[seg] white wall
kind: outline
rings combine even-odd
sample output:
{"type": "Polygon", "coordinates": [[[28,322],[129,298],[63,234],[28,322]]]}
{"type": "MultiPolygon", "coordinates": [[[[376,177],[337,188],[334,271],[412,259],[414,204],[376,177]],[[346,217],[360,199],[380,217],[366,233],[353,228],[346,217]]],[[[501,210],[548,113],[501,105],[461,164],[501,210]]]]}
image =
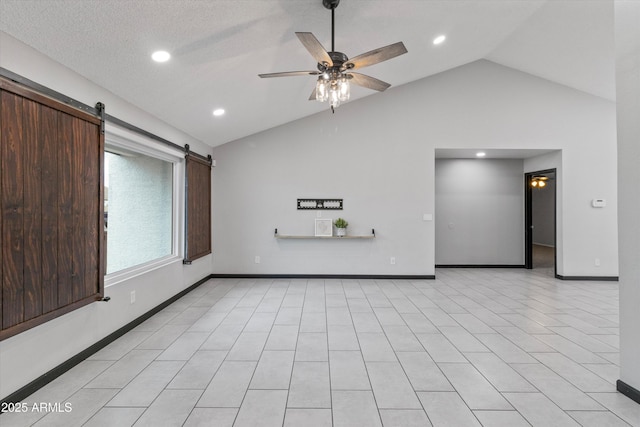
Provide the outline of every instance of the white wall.
{"type": "Polygon", "coordinates": [[[640,224],[637,219],[640,208],[640,191],[638,185],[640,181],[640,102],[640,3],[627,1],[615,1],[616,40],[616,71],[618,128],[618,163],[620,252],[620,380],[640,391],[640,304],[640,224]]]}
{"type": "Polygon", "coordinates": [[[440,265],[470,264],[477,265],[524,265],[524,217],[523,160],[479,159],[436,159],[435,167],[435,264],[440,265]]]}
{"type": "MultiPolygon", "coordinates": [[[[434,221],[423,221],[423,214],[434,214],[434,148],[534,148],[563,150],[563,155],[530,162],[538,170],[556,166],[549,163],[560,159],[567,178],[558,181],[559,207],[559,235],[564,237],[565,258],[559,257],[558,273],[569,276],[617,276],[617,252],[615,105],[609,101],[489,62],[480,61],[340,106],[333,115],[327,111],[213,149],[217,164],[213,174],[214,212],[214,272],[219,273],[299,273],[434,274],[434,221]],[[351,223],[350,232],[364,233],[374,227],[378,237],[372,241],[280,241],[273,238],[273,228],[288,234],[311,233],[315,211],[295,211],[296,197],[345,198],[345,210],[338,213],[323,212],[328,216],[342,215],[351,223]],[[608,198],[608,208],[596,211],[589,206],[591,198],[608,198]],[[583,185],[596,169],[601,179],[594,185],[583,185]],[[594,267],[594,258],[601,258],[601,267],[594,267]],[[254,264],[255,255],[261,256],[261,264],[254,264]],[[388,263],[391,256],[396,257],[397,265],[388,263]]],[[[277,108],[277,102],[299,102],[295,100],[274,100],[270,108],[277,108]]]]}
{"type": "MultiPolygon", "coordinates": [[[[211,273],[211,256],[196,261],[190,266],[184,267],[180,260],[145,274],[115,284],[105,289],[105,295],[112,297],[109,303],[94,303],[32,329],[0,342],[0,397],[5,397],[169,298],[211,273]],[[136,290],[136,303],[132,306],[129,299],[131,290],[136,290]]],[[[0,66],[50,88],[90,105],[99,101],[106,104],[107,112],[112,115],[181,145],[190,144],[193,151],[206,155],[212,152],[210,148],[126,102],[4,33],[0,32],[0,66]]]]}

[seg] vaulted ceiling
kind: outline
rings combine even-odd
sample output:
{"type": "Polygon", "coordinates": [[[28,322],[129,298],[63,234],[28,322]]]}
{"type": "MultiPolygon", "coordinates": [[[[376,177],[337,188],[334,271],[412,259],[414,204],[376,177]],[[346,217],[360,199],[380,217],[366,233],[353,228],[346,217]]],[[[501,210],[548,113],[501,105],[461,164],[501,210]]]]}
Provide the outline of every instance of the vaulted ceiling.
{"type": "MultiPolygon", "coordinates": [[[[0,0],[0,29],[144,110],[205,143],[215,146],[322,111],[329,113],[327,104],[307,100],[316,82],[312,76],[265,79],[257,78],[259,73],[315,69],[315,62],[293,33],[300,31],[311,31],[326,48],[330,47],[331,13],[319,0],[0,0]],[[160,64],[151,61],[150,54],[159,49],[168,50],[173,58],[168,62],[160,64]],[[224,107],[225,116],[213,117],[212,110],[224,107]]],[[[352,57],[375,48],[402,40],[408,50],[407,54],[362,70],[366,74],[398,86],[480,59],[486,59],[610,100],[615,98],[615,62],[612,0],[342,0],[336,11],[336,49],[352,57]],[[446,41],[436,47],[431,41],[440,34],[446,35],[446,41]]],[[[352,91],[350,103],[364,96],[385,96],[356,86],[352,91]]]]}

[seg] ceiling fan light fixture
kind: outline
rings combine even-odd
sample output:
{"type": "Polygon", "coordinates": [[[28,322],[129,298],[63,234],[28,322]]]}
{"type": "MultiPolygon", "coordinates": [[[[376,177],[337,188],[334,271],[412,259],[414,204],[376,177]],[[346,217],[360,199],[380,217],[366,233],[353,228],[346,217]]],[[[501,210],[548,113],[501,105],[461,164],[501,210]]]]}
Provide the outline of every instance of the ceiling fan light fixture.
{"type": "Polygon", "coordinates": [[[343,75],[339,80],[338,83],[339,97],[340,97],[342,101],[346,101],[349,99],[350,95],[350,85],[347,77],[343,75]]]}
{"type": "Polygon", "coordinates": [[[337,108],[342,102],[346,102],[350,97],[350,86],[348,77],[341,73],[338,74],[334,74],[327,78],[325,75],[321,76],[317,79],[316,90],[316,100],[320,102],[329,101],[332,108],[337,108]]]}
{"type": "Polygon", "coordinates": [[[316,100],[323,102],[327,100],[329,95],[328,96],[329,89],[328,91],[329,81],[322,76],[318,78],[316,86],[316,100]]]}
{"type": "Polygon", "coordinates": [[[549,178],[549,177],[542,175],[544,176],[533,176],[531,179],[530,185],[535,188],[542,188],[546,186],[546,182],[549,178]]]}
{"type": "Polygon", "coordinates": [[[342,101],[339,96],[339,92],[335,90],[330,92],[330,104],[332,108],[337,108],[342,102],[342,101]]]}

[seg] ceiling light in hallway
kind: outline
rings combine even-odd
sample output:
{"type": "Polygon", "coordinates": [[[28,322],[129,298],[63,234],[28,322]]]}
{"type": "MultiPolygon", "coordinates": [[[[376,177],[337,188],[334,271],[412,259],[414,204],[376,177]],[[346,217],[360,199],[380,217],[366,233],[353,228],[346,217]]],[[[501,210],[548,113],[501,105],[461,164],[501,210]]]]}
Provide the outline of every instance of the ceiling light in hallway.
{"type": "Polygon", "coordinates": [[[155,51],[151,56],[154,61],[157,62],[161,63],[166,62],[171,58],[171,55],[166,51],[155,51]]]}

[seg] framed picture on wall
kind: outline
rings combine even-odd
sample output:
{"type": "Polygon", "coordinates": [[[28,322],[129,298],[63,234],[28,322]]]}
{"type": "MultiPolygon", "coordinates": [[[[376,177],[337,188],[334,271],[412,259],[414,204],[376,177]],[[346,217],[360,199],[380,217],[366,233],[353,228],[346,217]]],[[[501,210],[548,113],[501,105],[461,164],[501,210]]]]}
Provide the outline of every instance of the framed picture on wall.
{"type": "Polygon", "coordinates": [[[315,218],[315,237],[331,237],[333,233],[332,219],[320,218],[315,218]]]}

